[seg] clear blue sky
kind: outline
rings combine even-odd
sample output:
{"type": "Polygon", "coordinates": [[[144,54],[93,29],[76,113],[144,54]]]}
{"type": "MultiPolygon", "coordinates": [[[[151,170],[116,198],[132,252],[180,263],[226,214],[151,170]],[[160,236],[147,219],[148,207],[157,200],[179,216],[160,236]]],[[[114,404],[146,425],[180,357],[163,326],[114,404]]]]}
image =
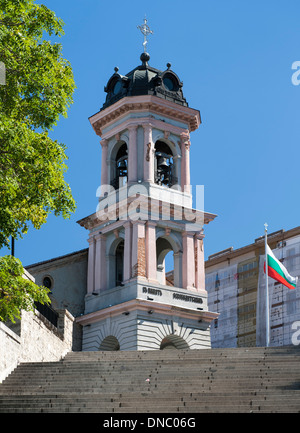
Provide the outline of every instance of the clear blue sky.
{"type": "Polygon", "coordinates": [[[148,50],[151,56],[149,64],[164,71],[168,61],[183,82],[183,91],[190,107],[200,110],[203,123],[191,136],[191,183],[205,186],[205,209],[219,216],[206,228],[205,256],[231,246],[237,248],[252,242],[264,232],[264,223],[268,222],[270,232],[282,229],[288,230],[300,224],[299,178],[300,150],[300,87],[292,84],[292,63],[300,60],[300,0],[254,0],[250,1],[230,0],[171,0],[144,2],[137,0],[125,1],[89,0],[43,0],[45,4],[64,20],[66,34],[61,40],[64,56],[72,63],[77,89],[67,119],[61,119],[51,136],[67,145],[68,163],[69,168],[66,177],[77,203],[77,210],[70,220],[50,216],[47,223],[38,232],[31,228],[25,238],[16,242],[16,254],[25,265],[48,259],[87,247],[88,232],[75,222],[94,212],[97,204],[96,190],[100,182],[101,157],[99,141],[87,118],[98,111],[105,99],[104,87],[118,65],[120,74],[126,74],[140,63],[139,57],[142,51],[142,36],[137,28],[143,21],[145,14],[154,33],[149,39],[148,50]]]}

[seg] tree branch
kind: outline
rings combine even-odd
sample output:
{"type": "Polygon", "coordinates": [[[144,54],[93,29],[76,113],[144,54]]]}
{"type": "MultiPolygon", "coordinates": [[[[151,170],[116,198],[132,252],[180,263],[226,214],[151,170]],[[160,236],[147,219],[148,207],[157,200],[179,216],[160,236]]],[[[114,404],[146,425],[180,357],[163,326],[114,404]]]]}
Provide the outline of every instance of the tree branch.
{"type": "Polygon", "coordinates": [[[24,22],[20,22],[18,23],[7,20],[0,20],[0,24],[2,25],[15,26],[21,26],[26,24],[24,22]]]}

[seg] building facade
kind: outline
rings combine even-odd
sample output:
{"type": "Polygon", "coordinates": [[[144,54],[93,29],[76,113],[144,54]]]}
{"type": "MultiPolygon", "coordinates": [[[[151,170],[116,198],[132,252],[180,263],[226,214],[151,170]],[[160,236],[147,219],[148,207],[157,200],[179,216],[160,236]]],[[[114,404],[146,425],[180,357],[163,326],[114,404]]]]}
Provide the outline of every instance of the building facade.
{"type": "MultiPolygon", "coordinates": [[[[212,255],[208,259],[205,264],[206,280],[206,289],[208,293],[208,306],[210,310],[220,314],[211,327],[212,347],[222,347],[265,346],[266,342],[265,276],[263,268],[265,250],[264,243],[264,237],[259,237],[251,244],[235,250],[231,248],[212,255]]],[[[295,329],[294,324],[300,320],[300,289],[299,282],[295,290],[291,290],[269,277],[270,333],[270,346],[291,345],[295,329]]],[[[291,275],[300,277],[300,226],[287,231],[281,230],[268,235],[268,244],[277,258],[281,261],[291,275]]]]}

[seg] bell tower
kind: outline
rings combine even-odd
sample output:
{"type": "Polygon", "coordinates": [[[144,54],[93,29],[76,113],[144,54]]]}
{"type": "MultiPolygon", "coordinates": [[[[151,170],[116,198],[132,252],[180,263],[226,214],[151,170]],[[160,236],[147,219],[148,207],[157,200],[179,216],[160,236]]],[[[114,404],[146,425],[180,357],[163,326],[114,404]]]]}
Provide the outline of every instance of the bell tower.
{"type": "Polygon", "coordinates": [[[150,56],[145,50],[140,57],[141,64],[125,75],[121,75],[117,67],[105,86],[106,99],[101,109],[89,119],[94,131],[101,139],[102,154],[101,167],[101,184],[98,190],[99,202],[95,213],[77,222],[89,231],[88,290],[85,301],[85,314],[77,320],[83,325],[83,350],[147,350],[171,348],[184,348],[197,349],[210,347],[210,323],[218,315],[208,311],[204,275],[203,226],[214,219],[216,215],[192,208],[192,197],[190,183],[190,133],[197,129],[201,123],[200,112],[189,107],[182,93],[183,84],[169,63],[163,72],[149,65],[150,56]],[[165,268],[165,257],[171,250],[173,254],[174,271],[166,273],[165,268]]]}

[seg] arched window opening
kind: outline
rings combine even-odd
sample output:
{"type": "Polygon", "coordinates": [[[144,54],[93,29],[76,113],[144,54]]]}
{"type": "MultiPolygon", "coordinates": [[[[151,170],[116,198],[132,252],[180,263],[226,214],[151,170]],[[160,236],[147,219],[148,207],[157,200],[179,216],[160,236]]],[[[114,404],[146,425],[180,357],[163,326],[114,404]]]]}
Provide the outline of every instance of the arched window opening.
{"type": "Polygon", "coordinates": [[[104,339],[99,347],[99,351],[116,351],[120,350],[120,346],[119,342],[116,337],[113,336],[109,336],[105,338],[104,339]]]}
{"type": "Polygon", "coordinates": [[[116,273],[115,278],[116,282],[115,286],[120,286],[123,282],[123,276],[124,268],[123,270],[124,256],[124,241],[122,240],[118,245],[116,249],[115,258],[115,265],[116,273]]]}
{"type": "Polygon", "coordinates": [[[170,251],[166,254],[165,258],[164,263],[165,261],[165,284],[169,286],[174,286],[174,255],[173,251],[170,251]]]}
{"type": "Polygon", "coordinates": [[[111,182],[111,185],[116,189],[118,189],[126,185],[128,176],[128,154],[127,147],[126,143],[123,143],[119,149],[116,155],[115,162],[115,176],[111,182]]]}
{"type": "Polygon", "coordinates": [[[174,175],[174,169],[173,154],[169,146],[165,142],[158,140],[155,145],[155,183],[164,186],[170,187],[175,184],[177,180],[174,175]]]}
{"type": "Polygon", "coordinates": [[[160,284],[174,286],[174,257],[173,250],[171,244],[167,240],[163,238],[159,238],[156,243],[157,259],[157,278],[160,284]]]}

